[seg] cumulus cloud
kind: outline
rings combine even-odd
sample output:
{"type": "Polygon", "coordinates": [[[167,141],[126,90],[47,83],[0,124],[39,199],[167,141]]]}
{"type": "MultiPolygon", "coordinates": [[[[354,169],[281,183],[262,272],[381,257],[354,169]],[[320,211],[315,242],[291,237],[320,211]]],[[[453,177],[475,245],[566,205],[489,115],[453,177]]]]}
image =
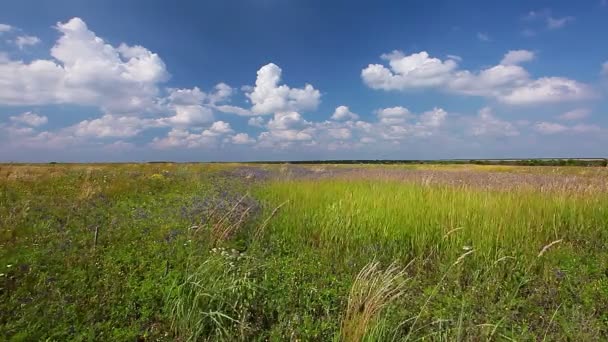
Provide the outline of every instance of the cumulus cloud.
{"type": "Polygon", "coordinates": [[[361,75],[365,83],[370,87],[375,89],[392,90],[401,90],[417,88],[438,86],[446,83],[449,79],[453,70],[457,69],[457,63],[453,60],[449,59],[445,61],[435,58],[431,58],[426,51],[405,56],[401,51],[393,51],[392,53],[382,55],[381,58],[389,63],[390,69],[380,64],[371,64],[362,71],[361,75]]]}
{"type": "Polygon", "coordinates": [[[566,121],[573,121],[580,120],[586,118],[590,115],[591,111],[587,108],[579,108],[564,113],[558,116],[558,119],[566,121]]]}
{"type": "Polygon", "coordinates": [[[230,126],[230,124],[223,121],[216,121],[208,128],[199,133],[196,133],[184,128],[173,128],[168,132],[166,137],[160,138],[158,137],[154,138],[150,145],[154,148],[161,149],[168,149],[184,147],[185,148],[212,148],[216,147],[222,137],[234,132],[230,126]]]}
{"type": "Polygon", "coordinates": [[[380,123],[388,125],[399,124],[405,123],[405,122],[413,117],[412,113],[406,108],[399,106],[394,107],[386,108],[376,110],[376,114],[379,119],[380,123]]]}
{"type": "Polygon", "coordinates": [[[0,63],[0,84],[4,85],[0,91],[0,104],[11,105],[78,104],[97,106],[108,112],[123,113],[145,110],[154,106],[159,92],[158,85],[169,78],[165,65],[158,55],[140,46],[129,46],[125,44],[114,47],[95,35],[80,18],[74,18],[64,23],[58,23],[56,29],[62,34],[51,50],[51,55],[54,59],[39,59],[28,63],[17,60],[11,60],[0,63]]]}
{"type": "Polygon", "coordinates": [[[529,61],[533,60],[535,58],[535,54],[533,52],[526,50],[511,50],[507,52],[499,64],[506,65],[517,65],[529,61]]]}
{"type": "Polygon", "coordinates": [[[231,137],[231,141],[233,144],[240,145],[250,145],[254,143],[255,143],[255,139],[251,138],[247,133],[239,133],[231,137]]]}
{"type": "Polygon", "coordinates": [[[261,115],[279,112],[312,110],[316,109],[319,104],[321,93],[308,83],[302,88],[291,88],[286,85],[280,85],[282,70],[277,65],[270,63],[260,68],[257,73],[256,83],[251,92],[245,93],[253,105],[251,112],[261,115]]]}
{"type": "Polygon", "coordinates": [[[33,127],[38,127],[44,125],[48,122],[48,118],[46,116],[42,116],[30,111],[28,111],[16,116],[10,116],[10,120],[16,123],[25,125],[33,127]]]}
{"type": "Polygon", "coordinates": [[[492,109],[488,107],[484,107],[478,112],[478,116],[472,121],[472,128],[471,126],[472,135],[477,136],[516,136],[520,134],[516,127],[510,122],[502,120],[494,116],[492,109]]]}
{"type": "Polygon", "coordinates": [[[11,25],[5,24],[0,23],[0,34],[11,31],[14,28],[11,25]]]}
{"type": "Polygon", "coordinates": [[[20,48],[18,49],[23,49],[28,46],[32,46],[40,43],[41,41],[38,37],[26,35],[22,36],[18,36],[15,40],[15,44],[20,48]]]}
{"type": "Polygon", "coordinates": [[[143,119],[132,116],[119,116],[107,114],[100,118],[89,120],[85,120],[64,130],[67,132],[73,132],[73,136],[80,137],[109,138],[124,138],[136,136],[142,131],[149,128],[162,126],[159,122],[153,119],[143,119]]]}
{"type": "Polygon", "coordinates": [[[222,121],[216,121],[207,129],[202,132],[202,135],[208,137],[214,137],[234,132],[231,127],[229,123],[222,121]]]}
{"type": "Polygon", "coordinates": [[[264,127],[265,123],[265,122],[264,118],[260,117],[253,117],[248,120],[248,125],[255,127],[264,127]]]}
{"type": "Polygon", "coordinates": [[[352,120],[356,120],[360,117],[358,115],[350,111],[350,110],[348,106],[342,106],[344,105],[337,107],[331,117],[332,120],[341,121],[352,120]]]}
{"type": "Polygon", "coordinates": [[[197,87],[190,89],[185,89],[169,88],[168,90],[169,94],[167,98],[172,104],[177,105],[197,105],[202,104],[207,97],[207,95],[197,87]]]}
{"type": "Polygon", "coordinates": [[[379,64],[371,64],[361,71],[361,75],[364,83],[373,89],[390,90],[400,90],[434,88],[458,94],[489,97],[508,104],[521,105],[581,100],[594,96],[590,86],[573,80],[561,77],[544,77],[537,79],[532,78],[526,70],[517,64],[533,58],[533,53],[526,51],[520,50],[507,53],[503,59],[505,63],[483,69],[478,72],[458,69],[456,61],[450,59],[443,61],[439,59],[430,57],[427,52],[423,52],[406,55],[400,52],[394,52],[381,57],[388,61],[389,67],[379,64]]]}
{"type": "Polygon", "coordinates": [[[179,127],[185,127],[194,126],[210,122],[214,120],[214,116],[212,110],[206,107],[199,105],[174,105],[173,108],[175,112],[173,116],[166,118],[160,119],[169,125],[179,127]]]}

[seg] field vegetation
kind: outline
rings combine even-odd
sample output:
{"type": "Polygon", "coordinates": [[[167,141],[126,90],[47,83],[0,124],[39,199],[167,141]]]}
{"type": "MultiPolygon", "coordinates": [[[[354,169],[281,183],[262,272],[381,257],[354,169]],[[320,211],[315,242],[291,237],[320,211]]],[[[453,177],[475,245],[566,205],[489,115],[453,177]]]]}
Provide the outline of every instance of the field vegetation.
{"type": "Polygon", "coordinates": [[[604,167],[481,165],[381,165],[189,164],[156,163],[152,164],[38,165],[0,165],[0,340],[17,341],[111,341],[477,341],[481,340],[592,341],[608,339],[608,170],[604,167]]]}

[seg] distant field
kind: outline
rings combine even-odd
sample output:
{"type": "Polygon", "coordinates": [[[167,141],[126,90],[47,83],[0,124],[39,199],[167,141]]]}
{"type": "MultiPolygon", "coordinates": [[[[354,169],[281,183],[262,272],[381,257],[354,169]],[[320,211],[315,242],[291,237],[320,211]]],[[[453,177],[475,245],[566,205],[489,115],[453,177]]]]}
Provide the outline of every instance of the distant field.
{"type": "Polygon", "coordinates": [[[148,341],[457,341],[502,340],[593,341],[608,339],[608,168],[589,166],[530,166],[457,164],[407,165],[155,164],[80,164],[0,165],[0,340],[19,341],[49,340],[148,341]]]}

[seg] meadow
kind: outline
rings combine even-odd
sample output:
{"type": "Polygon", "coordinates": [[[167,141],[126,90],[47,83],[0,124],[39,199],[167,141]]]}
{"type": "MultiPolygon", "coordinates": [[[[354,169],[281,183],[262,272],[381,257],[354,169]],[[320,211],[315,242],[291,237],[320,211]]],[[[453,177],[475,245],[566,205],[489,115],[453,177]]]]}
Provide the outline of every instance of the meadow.
{"type": "Polygon", "coordinates": [[[74,164],[0,165],[0,340],[15,341],[535,341],[597,341],[608,340],[608,169],[604,167],[479,165],[343,165],[159,164],[74,164]]]}

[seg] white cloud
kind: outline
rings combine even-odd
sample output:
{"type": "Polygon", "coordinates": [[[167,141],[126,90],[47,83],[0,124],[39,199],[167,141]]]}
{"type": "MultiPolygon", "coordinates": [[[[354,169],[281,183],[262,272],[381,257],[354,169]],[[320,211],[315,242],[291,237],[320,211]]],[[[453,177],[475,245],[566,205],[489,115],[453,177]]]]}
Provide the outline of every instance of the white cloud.
{"type": "Polygon", "coordinates": [[[286,85],[280,85],[282,71],[277,65],[270,63],[260,68],[257,73],[257,77],[255,85],[251,92],[245,94],[251,101],[253,105],[251,111],[256,114],[269,114],[277,112],[315,110],[319,104],[321,93],[308,83],[302,88],[291,88],[286,85]]]}
{"type": "Polygon", "coordinates": [[[586,118],[590,115],[591,111],[587,108],[579,108],[564,113],[558,116],[558,119],[566,121],[573,121],[580,120],[586,118]]]}
{"type": "Polygon", "coordinates": [[[207,98],[207,94],[201,91],[198,87],[195,87],[191,89],[184,89],[168,88],[169,94],[167,98],[172,104],[179,105],[197,105],[202,104],[205,99],[207,98]]]}
{"type": "Polygon", "coordinates": [[[568,130],[568,127],[557,123],[545,122],[540,122],[535,125],[535,130],[542,134],[553,134],[560,133],[564,132],[568,130]]]}
{"type": "Polygon", "coordinates": [[[471,132],[475,136],[515,136],[519,135],[519,132],[515,126],[511,123],[498,118],[493,115],[491,108],[485,107],[480,110],[477,117],[472,122],[471,132]]]}
{"type": "Polygon", "coordinates": [[[0,34],[11,31],[14,28],[11,25],[5,24],[0,23],[0,34]]]}
{"type": "Polygon", "coordinates": [[[550,16],[549,15],[546,19],[547,28],[551,30],[556,29],[562,28],[563,27],[567,24],[574,21],[575,19],[576,18],[570,16],[559,18],[554,18],[550,16]]]}
{"type": "Polygon", "coordinates": [[[376,110],[376,114],[379,119],[380,123],[388,125],[401,124],[405,122],[413,117],[412,113],[406,108],[399,106],[394,107],[386,108],[376,110]]]}
{"type": "Polygon", "coordinates": [[[213,121],[214,118],[212,110],[206,107],[199,105],[175,105],[173,107],[176,114],[172,116],[167,118],[160,119],[170,125],[180,127],[185,127],[194,126],[213,121]]]}
{"type": "Polygon", "coordinates": [[[209,129],[203,131],[201,135],[208,137],[214,137],[234,132],[231,127],[229,123],[222,121],[216,121],[211,125],[209,129]]]}
{"type": "Polygon", "coordinates": [[[350,110],[348,106],[343,106],[343,105],[337,107],[331,117],[332,120],[341,121],[352,120],[356,120],[360,117],[358,115],[350,111],[350,110]]]}
{"type": "Polygon", "coordinates": [[[513,65],[514,62],[520,63],[531,58],[530,53],[519,51],[515,53],[507,53],[503,59],[507,64],[501,64],[484,69],[478,72],[457,69],[457,63],[449,59],[445,61],[430,57],[425,51],[407,56],[400,52],[395,52],[381,57],[389,62],[389,68],[379,64],[371,64],[361,71],[362,80],[371,88],[386,90],[399,90],[433,88],[464,95],[491,97],[508,104],[532,104],[580,100],[589,98],[593,96],[593,92],[590,86],[570,79],[559,77],[545,77],[533,80],[525,69],[518,65],[513,65]]]}
{"type": "Polygon", "coordinates": [[[391,90],[399,90],[437,86],[445,84],[451,75],[451,72],[457,68],[457,62],[450,60],[442,61],[436,58],[430,58],[426,51],[406,56],[401,51],[395,51],[389,54],[382,55],[381,58],[389,62],[390,70],[384,66],[379,64],[371,64],[362,71],[361,75],[365,83],[372,88],[376,89],[391,90]]]}
{"type": "Polygon", "coordinates": [[[310,124],[305,120],[304,120],[300,114],[296,112],[278,112],[280,113],[275,113],[274,117],[268,122],[267,127],[272,130],[284,130],[302,128],[310,124]]]}
{"type": "Polygon", "coordinates": [[[269,147],[284,148],[289,146],[296,142],[301,142],[305,141],[310,143],[313,139],[316,130],[312,125],[312,123],[307,121],[297,112],[279,112],[274,114],[273,118],[266,124],[267,131],[260,133],[258,139],[260,147],[269,147]]]}
{"type": "Polygon", "coordinates": [[[148,128],[155,127],[159,127],[160,125],[156,120],[150,119],[143,119],[132,116],[119,116],[107,114],[99,118],[91,120],[85,120],[71,127],[66,128],[64,132],[73,132],[73,136],[80,137],[109,138],[115,137],[122,138],[137,136],[142,131],[148,128]]]}
{"type": "Polygon", "coordinates": [[[533,60],[535,58],[535,54],[533,52],[526,50],[510,50],[503,58],[499,64],[506,65],[517,65],[529,61],[533,60]]]}
{"type": "Polygon", "coordinates": [[[601,75],[606,76],[608,77],[608,61],[607,61],[603,63],[601,69],[601,75]]]}
{"type": "Polygon", "coordinates": [[[231,137],[231,141],[233,144],[242,145],[249,145],[255,143],[255,139],[251,138],[248,134],[244,133],[239,133],[231,137]]]}
{"type": "Polygon", "coordinates": [[[460,56],[456,55],[448,54],[446,57],[449,59],[451,59],[457,62],[461,62],[462,60],[462,58],[460,56]]]}
{"type": "Polygon", "coordinates": [[[253,113],[250,110],[236,106],[230,105],[216,105],[218,106],[214,106],[214,108],[221,112],[235,114],[241,116],[248,116],[257,115],[253,113]]]}
{"type": "Polygon", "coordinates": [[[27,46],[32,46],[40,43],[41,41],[38,37],[26,35],[22,36],[18,36],[15,41],[15,44],[21,49],[25,48],[27,46]]]}
{"type": "Polygon", "coordinates": [[[28,111],[16,116],[10,116],[10,120],[16,123],[22,124],[34,127],[38,127],[44,125],[48,122],[48,117],[39,115],[30,111],[28,111]]]}
{"type": "Polygon", "coordinates": [[[35,60],[29,63],[21,61],[6,61],[0,64],[0,84],[4,85],[0,91],[0,104],[13,105],[78,104],[97,106],[108,112],[125,113],[146,110],[155,107],[159,90],[158,84],[167,80],[169,75],[163,62],[158,55],[140,46],[129,46],[122,44],[118,47],[114,47],[95,35],[80,18],[74,18],[64,23],[58,23],[56,28],[62,34],[51,50],[51,55],[55,60],[35,60]]]}
{"type": "Polygon", "coordinates": [[[255,127],[264,127],[265,123],[265,120],[261,117],[253,117],[248,120],[248,125],[255,127]]]}
{"type": "Polygon", "coordinates": [[[215,137],[205,137],[200,134],[192,133],[185,129],[175,128],[168,132],[167,136],[163,138],[155,137],[151,144],[152,147],[160,149],[168,149],[181,147],[192,148],[196,148],[205,146],[209,147],[215,145],[216,141],[215,137]]]}
{"type": "Polygon", "coordinates": [[[440,108],[434,108],[433,110],[425,112],[420,115],[420,121],[417,125],[427,128],[435,128],[439,127],[444,123],[447,116],[447,112],[440,108]]]}
{"type": "Polygon", "coordinates": [[[589,86],[570,79],[559,77],[543,77],[529,82],[524,85],[514,88],[498,98],[504,103],[518,105],[525,105],[541,103],[551,103],[569,101],[574,101],[587,99],[593,96],[593,92],[589,86]]]}
{"type": "Polygon", "coordinates": [[[208,96],[209,98],[209,103],[214,104],[228,100],[232,95],[234,93],[234,89],[228,85],[224,83],[219,83],[214,87],[215,91],[208,96]]]}
{"type": "Polygon", "coordinates": [[[226,135],[234,132],[230,126],[230,124],[223,121],[215,121],[209,128],[204,130],[200,133],[193,133],[186,129],[180,128],[173,128],[168,132],[166,137],[162,138],[156,137],[150,144],[153,148],[162,149],[169,149],[181,147],[190,148],[216,148],[218,144],[218,139],[219,139],[226,135]]]}

